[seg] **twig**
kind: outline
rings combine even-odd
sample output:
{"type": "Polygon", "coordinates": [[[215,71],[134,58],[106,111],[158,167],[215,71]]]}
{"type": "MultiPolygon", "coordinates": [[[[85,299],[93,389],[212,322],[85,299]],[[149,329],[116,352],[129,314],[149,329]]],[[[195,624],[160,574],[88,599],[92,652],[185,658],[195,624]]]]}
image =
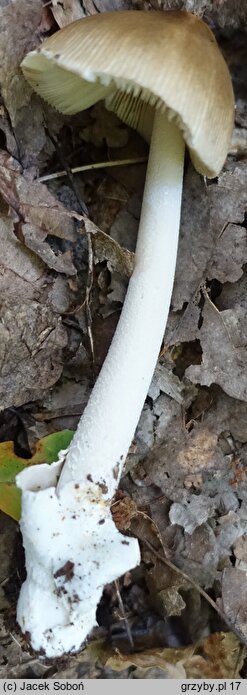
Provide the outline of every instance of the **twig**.
{"type": "MultiPolygon", "coordinates": [[[[94,372],[95,363],[95,359],[94,344],[92,330],[92,317],[90,305],[91,297],[91,292],[93,284],[93,250],[91,233],[85,228],[87,237],[88,247],[88,270],[86,287],[85,300],[85,304],[87,320],[87,327],[90,346],[92,363],[93,371],[94,372]]],[[[95,376],[93,372],[93,377],[95,376]]]]}
{"type": "Polygon", "coordinates": [[[64,171],[70,182],[82,213],[88,215],[88,211],[86,205],[82,200],[79,192],[73,178],[73,172],[67,164],[62,152],[61,147],[57,140],[49,133],[50,139],[55,149],[63,167],[64,167],[64,171]]]}
{"type": "MultiPolygon", "coordinates": [[[[93,283],[93,251],[91,235],[86,229],[87,240],[88,244],[88,270],[85,294],[85,308],[87,320],[87,328],[89,340],[93,372],[95,363],[94,345],[92,331],[92,318],[90,306],[91,295],[91,291],[93,283]]],[[[88,211],[86,205],[82,200],[73,177],[74,170],[70,169],[62,153],[59,143],[55,140],[51,134],[48,134],[56,150],[61,162],[64,167],[64,173],[69,179],[72,188],[74,192],[82,214],[88,216],[88,211]]]]}
{"type": "Polygon", "coordinates": [[[124,621],[129,642],[132,649],[134,649],[134,643],[129,624],[126,614],[121,595],[119,588],[119,583],[117,579],[115,582],[115,587],[119,604],[122,614],[124,621]]]}
{"type": "Polygon", "coordinates": [[[9,634],[13,641],[17,644],[20,649],[22,649],[22,647],[20,643],[17,639],[12,633],[13,632],[9,632],[9,634]]]}
{"type": "MultiPolygon", "coordinates": [[[[144,163],[147,161],[147,157],[139,157],[132,159],[128,159],[108,161],[102,162],[93,163],[81,166],[75,167],[69,170],[71,174],[75,174],[87,171],[95,170],[103,168],[108,168],[118,166],[126,166],[136,164],[144,163]]],[[[67,176],[69,176],[68,172],[68,168],[62,171],[51,174],[42,176],[37,179],[41,183],[48,181],[53,180],[67,176]]]]}
{"type": "Polygon", "coordinates": [[[196,582],[188,575],[174,564],[168,559],[160,554],[152,545],[150,542],[145,539],[141,539],[141,542],[145,544],[150,550],[156,558],[175,572],[192,585],[198,592],[211,606],[218,614],[219,616],[225,623],[231,632],[233,632],[239,640],[243,645],[247,646],[247,639],[243,635],[241,631],[233,625],[226,615],[223,610],[221,610],[217,604],[196,582]]]}

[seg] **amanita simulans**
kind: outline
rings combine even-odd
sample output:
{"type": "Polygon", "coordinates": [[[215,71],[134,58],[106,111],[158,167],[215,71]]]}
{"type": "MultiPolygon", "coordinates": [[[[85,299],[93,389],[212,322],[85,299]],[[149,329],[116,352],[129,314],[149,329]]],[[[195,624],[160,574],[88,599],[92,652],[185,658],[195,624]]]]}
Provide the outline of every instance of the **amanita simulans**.
{"type": "Polygon", "coordinates": [[[135,265],[118,325],[106,359],[68,451],[62,452],[59,463],[31,467],[16,478],[23,492],[21,526],[26,555],[27,578],[23,585],[18,603],[17,618],[23,631],[28,632],[34,649],[43,649],[48,657],[78,649],[96,622],[95,613],[104,585],[138,564],[140,558],[137,540],[119,534],[111,517],[110,507],[148,390],[164,334],[173,286],[179,229],[185,143],[196,170],[205,177],[215,177],[221,169],[227,154],[233,123],[233,92],[227,67],[209,28],[195,16],[182,12],[138,12],[132,11],[99,14],[77,21],[46,40],[39,49],[28,54],[21,65],[24,75],[35,90],[59,111],[72,115],[102,100],[126,123],[139,131],[151,144],[135,259],[135,265]]]}

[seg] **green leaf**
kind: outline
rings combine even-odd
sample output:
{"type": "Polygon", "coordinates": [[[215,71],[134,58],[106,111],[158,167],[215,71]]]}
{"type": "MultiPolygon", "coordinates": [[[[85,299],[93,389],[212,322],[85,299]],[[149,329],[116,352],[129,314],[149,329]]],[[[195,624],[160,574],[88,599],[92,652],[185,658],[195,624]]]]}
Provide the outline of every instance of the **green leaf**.
{"type": "Polygon", "coordinates": [[[8,483],[0,483],[0,509],[5,513],[14,519],[14,520],[19,521],[20,516],[21,512],[21,491],[14,484],[8,483]]]}
{"type": "Polygon", "coordinates": [[[29,459],[24,459],[16,455],[14,451],[13,442],[6,442],[0,443],[0,509],[14,519],[19,521],[21,506],[21,492],[17,487],[15,483],[16,475],[28,466],[42,463],[46,463],[50,464],[57,460],[59,451],[68,447],[72,439],[74,432],[69,430],[65,430],[47,436],[39,440],[36,445],[36,449],[34,455],[29,459]]]}

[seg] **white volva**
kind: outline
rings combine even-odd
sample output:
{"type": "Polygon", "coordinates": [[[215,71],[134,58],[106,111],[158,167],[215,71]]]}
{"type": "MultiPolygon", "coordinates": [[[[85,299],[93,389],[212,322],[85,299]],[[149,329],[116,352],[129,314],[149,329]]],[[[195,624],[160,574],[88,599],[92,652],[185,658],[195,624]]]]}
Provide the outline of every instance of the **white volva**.
{"type": "Polygon", "coordinates": [[[110,507],[141,412],[154,370],[166,325],[174,279],[180,219],[184,153],[184,144],[182,135],[174,123],[168,122],[166,115],[156,112],[152,137],[135,260],[135,268],[130,281],[121,315],[110,349],[70,447],[57,485],[61,464],[35,466],[17,476],[17,483],[23,490],[21,527],[26,555],[27,578],[22,588],[18,604],[17,619],[23,631],[29,633],[33,649],[43,649],[47,656],[54,656],[78,649],[96,622],[96,609],[105,584],[115,579],[140,562],[138,542],[119,533],[111,517],[110,507]]]}
{"type": "Polygon", "coordinates": [[[78,650],[96,622],[96,611],[104,586],[138,564],[140,558],[138,542],[134,539],[125,537],[119,533],[112,519],[109,505],[98,485],[89,484],[85,485],[70,483],[64,486],[58,498],[56,491],[57,476],[60,472],[61,462],[50,465],[45,464],[33,467],[17,476],[17,481],[23,491],[21,526],[25,547],[27,578],[22,587],[17,608],[17,619],[23,631],[30,637],[32,646],[35,650],[41,650],[49,657],[60,656],[66,652],[78,650]],[[35,486],[39,487],[39,491],[35,491],[35,486]]]}

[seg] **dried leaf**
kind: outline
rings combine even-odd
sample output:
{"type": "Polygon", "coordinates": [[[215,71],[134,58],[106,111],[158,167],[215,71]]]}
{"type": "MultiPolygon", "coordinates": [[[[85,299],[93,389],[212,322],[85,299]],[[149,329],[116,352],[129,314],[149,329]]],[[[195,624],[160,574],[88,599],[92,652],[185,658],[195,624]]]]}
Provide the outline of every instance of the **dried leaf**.
{"type": "Polygon", "coordinates": [[[38,301],[21,305],[13,305],[10,309],[6,309],[4,316],[4,324],[0,323],[1,349],[1,365],[0,394],[2,407],[7,407],[14,404],[19,405],[38,398],[42,390],[51,387],[58,379],[61,374],[63,366],[62,359],[62,350],[67,344],[67,334],[62,324],[61,319],[54,314],[49,307],[42,306],[38,301]]]}
{"type": "MultiPolygon", "coordinates": [[[[194,524],[201,524],[214,513],[214,505],[220,507],[224,499],[224,508],[229,494],[230,509],[234,509],[234,501],[238,505],[233,491],[245,480],[245,468],[239,465],[239,482],[233,482],[233,476],[238,475],[234,468],[234,443],[231,450],[227,441],[227,434],[223,437],[224,433],[231,433],[232,437],[239,441],[246,441],[246,428],[247,406],[243,401],[235,401],[218,390],[212,390],[207,400],[203,399],[205,390],[201,389],[192,405],[191,414],[192,419],[185,428],[181,419],[180,407],[176,402],[163,395],[156,400],[153,407],[156,416],[155,437],[155,447],[142,463],[146,476],[145,483],[158,485],[169,499],[183,506],[174,508],[179,514],[183,513],[183,521],[187,527],[192,516],[194,524]],[[201,475],[199,488],[193,486],[193,479],[201,475]]],[[[172,520],[178,522],[178,516],[172,520]]]]}
{"type": "Polygon", "coordinates": [[[215,383],[219,384],[226,393],[233,397],[247,401],[247,378],[246,373],[247,349],[247,333],[246,312],[244,316],[244,322],[240,323],[240,318],[243,311],[238,311],[239,316],[232,312],[219,312],[215,306],[207,299],[203,311],[203,322],[202,327],[198,330],[197,335],[200,339],[203,352],[201,365],[192,366],[187,369],[186,374],[193,383],[199,383],[203,385],[209,385],[215,383]]]}
{"type": "Polygon", "coordinates": [[[224,237],[224,230],[228,224],[244,224],[245,212],[247,204],[247,165],[245,161],[234,163],[228,160],[225,168],[218,177],[217,183],[209,186],[208,193],[210,204],[210,226],[214,229],[215,239],[219,239],[222,234],[224,237]]]}
{"type": "Polygon", "coordinates": [[[46,265],[48,267],[59,273],[63,273],[69,276],[74,276],[77,272],[72,259],[71,251],[69,250],[62,252],[57,249],[53,250],[50,243],[46,241],[48,234],[48,229],[43,230],[39,227],[32,224],[21,224],[18,228],[18,234],[27,247],[39,256],[46,265]]]}
{"type": "Polygon", "coordinates": [[[8,151],[18,158],[25,167],[37,166],[41,151],[43,161],[46,161],[53,151],[53,146],[47,135],[44,123],[44,111],[46,115],[46,120],[50,132],[57,133],[64,119],[58,114],[46,108],[39,98],[33,94],[28,84],[25,80],[19,68],[22,59],[27,52],[37,47],[40,42],[40,31],[42,23],[43,3],[39,0],[16,0],[14,4],[10,2],[1,3],[0,12],[1,37],[0,48],[0,81],[2,98],[4,103],[6,118],[0,123],[7,137],[8,151]]]}
{"type": "Polygon", "coordinates": [[[74,275],[76,272],[69,249],[65,254],[58,250],[54,251],[46,241],[48,235],[54,236],[61,239],[75,240],[75,229],[73,216],[48,190],[46,186],[36,181],[29,181],[23,174],[19,164],[5,152],[0,151],[0,190],[4,199],[12,209],[14,219],[19,221],[15,223],[17,236],[49,266],[59,272],[74,275]]]}
{"type": "MultiPolygon", "coordinates": [[[[72,370],[67,366],[70,375],[70,379],[62,378],[54,387],[52,391],[45,395],[42,401],[42,408],[40,411],[36,410],[35,417],[39,422],[51,423],[51,427],[56,426],[56,429],[62,429],[63,425],[63,421],[73,420],[75,429],[79,418],[87,403],[90,393],[90,381],[85,376],[82,380],[78,380],[78,367],[75,371],[76,380],[71,378],[71,374],[72,370]]],[[[81,369],[87,365],[85,357],[82,361],[81,369]]]]}
{"type": "Polygon", "coordinates": [[[233,546],[233,549],[236,560],[235,566],[240,569],[245,571],[246,574],[247,572],[247,536],[245,535],[240,538],[239,537],[233,546]]]}
{"type": "Polygon", "coordinates": [[[45,185],[37,181],[33,181],[23,175],[21,167],[16,160],[10,157],[7,152],[0,151],[0,190],[4,199],[17,215],[28,223],[39,224],[43,230],[46,229],[48,233],[62,239],[75,240],[75,231],[74,226],[73,213],[69,211],[50,193],[45,185]]]}
{"type": "MultiPolygon", "coordinates": [[[[131,524],[131,520],[138,514],[138,510],[134,501],[128,496],[123,497],[113,502],[111,509],[112,516],[117,527],[120,531],[125,532],[129,530],[131,524]]],[[[117,466],[116,469],[116,478],[118,474],[117,466]]]]}
{"type": "Polygon", "coordinates": [[[51,6],[51,10],[56,21],[59,27],[62,28],[75,21],[84,17],[85,13],[82,8],[80,0],[52,0],[51,6]]]}
{"type": "Polygon", "coordinates": [[[9,218],[0,217],[0,232],[1,254],[0,264],[1,268],[0,281],[1,298],[2,304],[18,298],[22,295],[28,299],[33,291],[33,282],[38,287],[41,279],[44,273],[44,266],[41,260],[21,244],[14,234],[13,223],[9,218]]]}
{"type": "Polygon", "coordinates": [[[224,284],[227,281],[232,283],[237,281],[243,274],[243,267],[247,260],[247,252],[246,229],[236,224],[227,224],[225,229],[216,241],[214,247],[212,256],[208,265],[207,274],[208,278],[211,279],[215,278],[224,284]]]}
{"type": "MultiPolygon", "coordinates": [[[[199,176],[189,171],[185,181],[181,227],[182,233],[181,242],[179,246],[172,305],[175,310],[171,311],[166,332],[166,345],[201,339],[205,322],[202,307],[201,287],[205,287],[207,278],[218,279],[221,283],[234,282],[241,277],[246,259],[246,231],[244,226],[245,212],[247,205],[247,166],[245,161],[234,163],[228,161],[226,168],[218,177],[217,183],[212,182],[207,189],[203,189],[199,176]],[[183,308],[182,314],[175,313],[183,308]],[[189,305],[183,310],[187,301],[189,305]],[[196,207],[199,200],[199,208],[196,207]]],[[[200,380],[198,369],[198,382],[204,384],[200,380]]],[[[219,344],[215,349],[219,352],[219,344]]]]}
{"type": "Polygon", "coordinates": [[[207,2],[207,0],[163,0],[162,4],[162,8],[168,10],[179,10],[183,9],[198,15],[198,16],[207,18],[211,21],[213,26],[220,28],[228,27],[235,28],[240,28],[246,26],[247,22],[247,16],[246,7],[242,0],[234,0],[234,4],[231,0],[220,0],[216,2],[207,2]]]}
{"type": "Polygon", "coordinates": [[[41,393],[58,380],[63,368],[63,350],[68,341],[67,331],[62,323],[60,314],[68,310],[73,297],[64,276],[54,277],[47,275],[43,262],[20,242],[14,234],[13,224],[9,218],[1,217],[0,222],[0,240],[1,244],[0,279],[1,306],[0,319],[0,365],[1,369],[0,384],[1,404],[2,408],[22,404],[40,397],[41,393]]]}
{"type": "MultiPolygon", "coordinates": [[[[180,649],[171,649],[171,648],[147,650],[140,653],[128,655],[120,654],[109,656],[106,650],[104,659],[104,647],[101,645],[100,657],[103,662],[107,666],[113,670],[120,672],[127,668],[134,666],[146,670],[155,667],[162,669],[164,678],[185,678],[189,679],[216,678],[236,678],[240,677],[240,671],[243,665],[244,655],[241,645],[233,634],[229,633],[216,633],[192,646],[180,649]]],[[[90,649],[96,648],[92,645],[90,649]]],[[[145,677],[144,672],[142,677],[145,677]]]]}
{"type": "Polygon", "coordinates": [[[161,391],[165,393],[176,401],[180,404],[182,404],[184,399],[184,385],[179,379],[173,372],[164,366],[158,363],[155,370],[149,390],[148,394],[151,399],[156,400],[161,391]]]}
{"type": "Polygon", "coordinates": [[[181,220],[179,242],[175,279],[172,297],[172,306],[175,311],[182,309],[184,303],[190,301],[201,282],[208,262],[211,256],[214,242],[213,234],[209,226],[210,215],[209,206],[209,201],[206,188],[202,178],[195,171],[191,164],[186,174],[184,182],[181,220]]]}
{"type": "Polygon", "coordinates": [[[223,571],[222,580],[222,603],[223,609],[232,624],[238,628],[245,638],[247,638],[247,577],[246,572],[235,567],[228,567],[223,571]]]}
{"type": "Polygon", "coordinates": [[[122,247],[113,239],[96,227],[95,223],[84,217],[85,230],[89,233],[93,235],[93,243],[95,254],[95,258],[96,262],[102,262],[103,260],[107,260],[107,264],[110,271],[116,270],[120,274],[129,278],[133,272],[134,262],[134,254],[122,247]]]}
{"type": "Polygon", "coordinates": [[[174,503],[171,507],[169,515],[171,523],[181,525],[189,535],[193,534],[196,528],[206,522],[210,515],[212,517],[215,510],[215,506],[213,502],[202,494],[198,496],[191,494],[187,504],[174,503]]]}
{"type": "Polygon", "coordinates": [[[238,127],[234,128],[234,129],[231,142],[230,153],[238,156],[241,155],[245,155],[246,157],[247,151],[247,129],[245,128],[236,128],[238,127]]]}
{"type": "Polygon", "coordinates": [[[94,4],[98,12],[106,12],[110,11],[119,10],[129,9],[129,1],[127,0],[94,0],[94,4]]]}
{"type": "Polygon", "coordinates": [[[83,7],[85,11],[86,15],[95,14],[97,13],[96,6],[95,8],[94,0],[82,0],[83,7]]]}

